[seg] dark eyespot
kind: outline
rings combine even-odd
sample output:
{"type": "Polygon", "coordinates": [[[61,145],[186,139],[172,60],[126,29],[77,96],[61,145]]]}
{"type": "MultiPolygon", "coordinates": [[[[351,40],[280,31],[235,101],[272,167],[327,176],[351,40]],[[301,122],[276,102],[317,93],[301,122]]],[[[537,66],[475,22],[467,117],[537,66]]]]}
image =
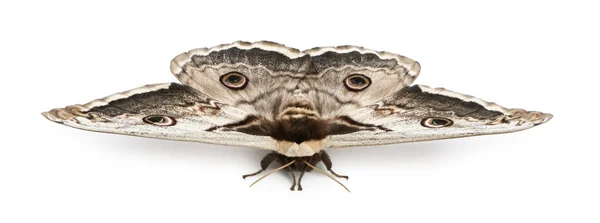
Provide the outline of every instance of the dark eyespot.
{"type": "Polygon", "coordinates": [[[248,79],[242,74],[238,72],[230,72],[226,74],[221,76],[220,79],[221,83],[227,87],[231,89],[236,89],[234,90],[242,89],[247,85],[248,81],[248,79]]]}
{"type": "Polygon", "coordinates": [[[450,126],[453,124],[453,121],[449,119],[445,118],[437,117],[432,117],[430,118],[426,118],[421,121],[421,125],[425,127],[432,128],[440,128],[450,126]]]}
{"type": "Polygon", "coordinates": [[[360,91],[366,89],[371,83],[371,79],[368,77],[364,75],[360,74],[353,74],[349,76],[344,80],[344,83],[347,89],[353,91],[360,91]]]}
{"type": "Polygon", "coordinates": [[[176,122],[174,118],[168,116],[154,115],[150,115],[145,117],[144,116],[143,121],[146,123],[161,126],[171,126],[176,124],[176,122]]]}

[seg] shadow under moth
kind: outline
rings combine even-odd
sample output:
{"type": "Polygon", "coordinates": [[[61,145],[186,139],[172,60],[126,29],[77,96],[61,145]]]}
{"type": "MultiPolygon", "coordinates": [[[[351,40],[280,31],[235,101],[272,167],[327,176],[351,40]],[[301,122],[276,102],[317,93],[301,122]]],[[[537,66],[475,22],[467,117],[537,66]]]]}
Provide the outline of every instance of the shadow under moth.
{"type": "Polygon", "coordinates": [[[348,178],[333,171],[331,161],[325,149],[343,147],[387,144],[452,138],[512,132],[527,129],[546,122],[552,118],[551,114],[519,109],[510,109],[470,96],[443,89],[411,84],[419,76],[420,66],[418,62],[397,54],[376,51],[354,46],[320,47],[302,51],[279,44],[265,41],[251,43],[242,41],[208,48],[195,49],[177,56],[171,62],[170,69],[180,82],[148,85],[92,101],[86,104],[69,106],[42,113],[49,120],[76,128],[93,131],[156,138],[259,148],[272,151],[261,160],[259,171],[242,177],[254,176],[264,171],[275,161],[281,165],[253,183],[279,170],[287,170],[293,181],[291,190],[302,190],[301,181],[305,172],[315,170],[342,184],[333,177],[348,178]],[[314,166],[322,162],[331,175],[314,166]],[[296,172],[300,174],[296,183],[296,172]]]}

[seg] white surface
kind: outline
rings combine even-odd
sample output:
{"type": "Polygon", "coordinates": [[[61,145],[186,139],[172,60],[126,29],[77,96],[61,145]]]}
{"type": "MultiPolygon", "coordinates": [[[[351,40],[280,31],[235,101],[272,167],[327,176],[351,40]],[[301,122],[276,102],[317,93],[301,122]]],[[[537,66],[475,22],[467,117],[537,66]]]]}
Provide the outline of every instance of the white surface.
{"type": "Polygon", "coordinates": [[[2,145],[0,149],[0,222],[145,222],[345,222],[349,220],[377,222],[598,222],[600,153],[597,145],[598,123],[597,84],[599,55],[597,6],[570,1],[564,4],[544,2],[460,3],[387,3],[370,1],[366,4],[312,2],[236,3],[220,1],[159,4],[135,3],[94,4],[52,1],[26,2],[0,2],[2,101],[2,145]],[[337,172],[350,175],[350,181],[342,181],[352,190],[350,194],[324,176],[313,173],[304,176],[304,192],[289,192],[290,180],[285,173],[277,173],[248,189],[254,179],[242,180],[241,175],[257,170],[259,160],[267,151],[242,148],[157,140],[82,131],[52,123],[40,115],[42,111],[76,103],[81,103],[146,84],[177,81],[169,72],[169,61],[181,52],[200,47],[208,47],[236,40],[271,40],[301,49],[317,46],[353,44],[402,54],[420,62],[423,69],[415,83],[440,86],[508,106],[554,113],[554,119],[542,126],[516,133],[441,141],[331,150],[330,154],[337,172]]]}

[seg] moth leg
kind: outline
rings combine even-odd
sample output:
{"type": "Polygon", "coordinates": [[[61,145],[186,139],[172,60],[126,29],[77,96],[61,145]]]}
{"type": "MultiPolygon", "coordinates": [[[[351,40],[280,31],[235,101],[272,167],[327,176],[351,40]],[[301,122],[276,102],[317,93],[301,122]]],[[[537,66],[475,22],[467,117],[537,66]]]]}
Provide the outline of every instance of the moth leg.
{"type": "MultiPolygon", "coordinates": [[[[298,180],[298,191],[302,191],[303,189],[301,185],[301,179],[302,179],[304,175],[307,170],[308,166],[306,165],[304,165],[302,169],[301,173],[298,180]]],[[[309,158],[308,162],[311,163],[314,161],[315,162],[319,162],[320,159],[318,154],[315,154],[315,155],[309,158]],[[316,161],[315,159],[316,157],[316,161]]]]}
{"type": "Polygon", "coordinates": [[[306,171],[306,167],[301,171],[298,181],[298,191],[302,191],[303,189],[301,185],[301,181],[306,171]]]}
{"type": "Polygon", "coordinates": [[[344,175],[340,175],[333,171],[332,168],[332,163],[330,158],[328,154],[324,151],[322,151],[321,158],[322,161],[326,167],[327,170],[335,176],[339,178],[345,178],[347,181],[349,178],[349,177],[344,175]]]}
{"type": "Polygon", "coordinates": [[[296,190],[295,189],[296,184],[296,180],[294,170],[290,167],[292,166],[288,166],[287,168],[293,181],[292,185],[290,189],[292,191],[296,190]]]}
{"type": "Polygon", "coordinates": [[[277,153],[269,153],[262,159],[260,163],[261,165],[261,169],[254,173],[243,175],[243,179],[245,179],[247,177],[254,176],[261,173],[267,169],[269,165],[275,161],[277,157],[276,154],[277,153]]]}

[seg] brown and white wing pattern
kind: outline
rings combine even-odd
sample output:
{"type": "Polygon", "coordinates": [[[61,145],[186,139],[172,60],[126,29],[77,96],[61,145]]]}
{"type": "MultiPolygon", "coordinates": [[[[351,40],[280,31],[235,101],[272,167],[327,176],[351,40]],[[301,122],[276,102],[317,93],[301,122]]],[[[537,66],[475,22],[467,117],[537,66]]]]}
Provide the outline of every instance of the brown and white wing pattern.
{"type": "Polygon", "coordinates": [[[420,63],[401,55],[354,46],[320,47],[302,51],[272,42],[263,41],[251,43],[239,41],[210,48],[199,48],[178,55],[171,62],[171,71],[182,84],[166,84],[150,85],[113,95],[82,105],[75,105],[49,111],[42,114],[48,119],[72,127],[94,131],[167,139],[252,147],[272,150],[289,157],[310,156],[326,148],[397,143],[461,137],[519,131],[548,121],[553,115],[537,112],[530,112],[520,109],[509,109],[469,96],[439,88],[435,89],[418,85],[410,86],[420,73],[420,63]]]}
{"type": "Polygon", "coordinates": [[[522,109],[508,109],[493,103],[487,102],[477,98],[440,88],[432,88],[421,85],[416,85],[404,88],[390,96],[374,104],[356,110],[348,115],[352,119],[361,124],[373,125],[380,127],[367,131],[361,131],[349,134],[329,136],[324,144],[325,148],[386,144],[454,138],[481,135],[504,133],[524,130],[546,122],[552,118],[551,114],[532,111],[526,111],[522,109]]]}
{"type": "Polygon", "coordinates": [[[421,68],[418,62],[404,56],[387,52],[370,50],[362,47],[350,46],[340,46],[336,47],[317,47],[303,52],[311,56],[312,63],[310,73],[314,74],[305,78],[305,84],[315,90],[332,96],[345,103],[351,103],[363,106],[374,103],[409,85],[418,77],[421,68]],[[344,85],[345,79],[352,75],[360,75],[365,77],[370,81],[370,85],[364,90],[350,90],[344,85]]]}
{"type": "Polygon", "coordinates": [[[231,106],[217,102],[204,94],[190,87],[174,83],[148,85],[125,92],[119,93],[81,105],[74,105],[63,108],[54,109],[42,114],[49,120],[75,128],[93,131],[146,137],[229,145],[252,147],[275,150],[275,142],[271,137],[250,135],[234,131],[230,131],[224,126],[242,121],[247,117],[246,112],[231,106]]]}
{"type": "Polygon", "coordinates": [[[311,59],[309,55],[303,53],[296,49],[272,42],[262,41],[253,43],[240,41],[229,44],[225,44],[209,48],[201,48],[188,51],[177,56],[171,61],[171,72],[184,84],[200,91],[212,98],[226,104],[235,105],[254,102],[263,98],[276,98],[280,92],[294,89],[300,79],[307,73],[311,64],[311,59]],[[249,81],[243,90],[231,89],[224,87],[214,87],[221,86],[220,77],[231,72],[243,74],[249,81]]]}

